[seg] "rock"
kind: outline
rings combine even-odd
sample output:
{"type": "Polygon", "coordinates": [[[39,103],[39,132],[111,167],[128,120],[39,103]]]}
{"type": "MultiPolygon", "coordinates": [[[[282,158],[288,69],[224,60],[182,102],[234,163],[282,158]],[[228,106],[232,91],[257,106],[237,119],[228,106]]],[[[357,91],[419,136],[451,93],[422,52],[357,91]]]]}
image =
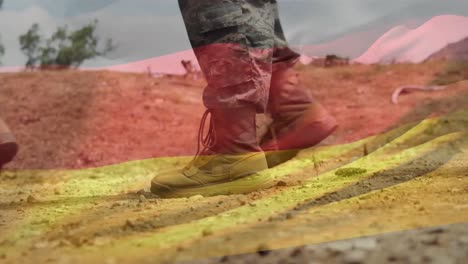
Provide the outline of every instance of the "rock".
{"type": "Polygon", "coordinates": [[[333,242],[326,245],[327,250],[328,250],[334,253],[339,253],[339,254],[343,253],[352,249],[352,243],[349,241],[336,241],[338,242],[333,242]]]}
{"type": "Polygon", "coordinates": [[[458,242],[461,244],[468,245],[468,236],[463,236],[459,238],[458,237],[458,242]]]}
{"type": "Polygon", "coordinates": [[[42,241],[35,243],[33,246],[34,249],[44,249],[49,247],[49,243],[46,241],[42,241]]]}
{"type": "Polygon", "coordinates": [[[196,195],[191,197],[190,196],[189,201],[193,201],[197,200],[202,199],[205,197],[201,195],[196,195]]]}
{"type": "Polygon", "coordinates": [[[363,263],[366,257],[366,255],[365,251],[361,250],[354,250],[344,255],[343,262],[347,264],[358,264],[363,263]]]}
{"type": "Polygon", "coordinates": [[[219,262],[223,263],[229,261],[229,256],[224,256],[220,258],[219,257],[219,262]]]}
{"type": "Polygon", "coordinates": [[[69,240],[73,246],[78,247],[80,247],[88,243],[88,240],[86,238],[82,237],[71,237],[69,240]]]}
{"type": "Polygon", "coordinates": [[[446,229],[445,227],[434,227],[436,228],[432,228],[428,230],[427,231],[428,234],[438,234],[443,233],[447,230],[446,229]]]}
{"type": "Polygon", "coordinates": [[[139,196],[139,202],[142,203],[146,203],[147,201],[146,197],[142,194],[139,196]]]}
{"type": "Polygon", "coordinates": [[[121,204],[117,202],[118,203],[113,203],[110,208],[113,209],[117,207],[121,206],[121,204]]]}
{"type": "Polygon", "coordinates": [[[263,257],[271,253],[270,247],[268,245],[264,244],[260,244],[257,248],[257,253],[261,256],[263,257]]]}
{"type": "Polygon", "coordinates": [[[129,219],[127,219],[124,226],[125,229],[130,228],[128,229],[133,229],[135,228],[135,224],[129,219]]]}
{"type": "Polygon", "coordinates": [[[296,258],[303,253],[303,248],[298,248],[294,249],[290,254],[291,259],[292,258],[296,258]]]}
{"type": "Polygon", "coordinates": [[[428,263],[441,264],[455,264],[456,262],[453,257],[448,256],[444,254],[440,254],[442,253],[438,251],[428,251],[422,258],[423,261],[428,263]]]}
{"type": "Polygon", "coordinates": [[[59,247],[67,247],[72,246],[72,244],[69,240],[65,239],[61,239],[58,244],[59,247]]]}
{"type": "Polygon", "coordinates": [[[36,203],[40,201],[34,197],[35,196],[29,195],[26,200],[28,204],[29,203],[36,203]]]}
{"type": "Polygon", "coordinates": [[[206,229],[202,231],[202,234],[204,237],[209,236],[213,234],[213,231],[210,229],[206,229]]]}
{"type": "Polygon", "coordinates": [[[353,241],[353,245],[355,249],[367,250],[371,250],[377,247],[377,243],[375,238],[360,238],[353,241]]]}
{"type": "Polygon", "coordinates": [[[425,235],[421,235],[419,239],[420,242],[426,245],[437,245],[439,244],[439,240],[437,236],[436,235],[432,235],[424,234],[425,235]]]}
{"type": "Polygon", "coordinates": [[[280,187],[284,187],[288,185],[287,184],[285,181],[278,181],[276,185],[280,187]]]}

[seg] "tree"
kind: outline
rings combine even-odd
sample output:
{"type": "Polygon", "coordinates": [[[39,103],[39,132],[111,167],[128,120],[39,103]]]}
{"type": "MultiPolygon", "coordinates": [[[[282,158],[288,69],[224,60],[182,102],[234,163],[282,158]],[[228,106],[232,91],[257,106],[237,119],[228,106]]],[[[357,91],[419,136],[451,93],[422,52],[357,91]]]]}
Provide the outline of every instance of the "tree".
{"type": "Polygon", "coordinates": [[[57,30],[49,39],[45,40],[39,35],[39,25],[35,24],[23,35],[19,38],[21,49],[27,57],[26,68],[33,68],[38,65],[42,68],[55,67],[62,68],[79,67],[84,61],[95,57],[104,55],[116,48],[111,39],[107,39],[103,47],[100,47],[100,43],[99,38],[95,35],[98,21],[96,20],[88,24],[77,30],[69,32],[66,26],[57,28],[57,30]]]}
{"type": "Polygon", "coordinates": [[[26,34],[20,36],[20,44],[22,52],[27,56],[27,60],[26,65],[27,68],[31,68],[34,67],[39,60],[40,56],[40,50],[39,46],[41,39],[41,38],[38,33],[39,31],[39,26],[38,24],[34,24],[28,31],[26,34]]]}

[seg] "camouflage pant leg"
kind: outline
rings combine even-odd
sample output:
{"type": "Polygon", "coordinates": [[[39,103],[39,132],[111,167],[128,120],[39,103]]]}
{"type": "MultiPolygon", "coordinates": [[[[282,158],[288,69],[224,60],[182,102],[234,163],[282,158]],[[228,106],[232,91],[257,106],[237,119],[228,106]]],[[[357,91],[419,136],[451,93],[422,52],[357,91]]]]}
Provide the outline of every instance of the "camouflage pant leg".
{"type": "Polygon", "coordinates": [[[276,0],[226,0],[222,1],[216,0],[179,0],[179,4],[192,46],[208,83],[204,93],[204,103],[207,108],[230,108],[237,107],[247,104],[254,104],[262,112],[266,109],[268,98],[273,62],[288,57],[298,56],[288,49],[279,21],[276,0]]]}

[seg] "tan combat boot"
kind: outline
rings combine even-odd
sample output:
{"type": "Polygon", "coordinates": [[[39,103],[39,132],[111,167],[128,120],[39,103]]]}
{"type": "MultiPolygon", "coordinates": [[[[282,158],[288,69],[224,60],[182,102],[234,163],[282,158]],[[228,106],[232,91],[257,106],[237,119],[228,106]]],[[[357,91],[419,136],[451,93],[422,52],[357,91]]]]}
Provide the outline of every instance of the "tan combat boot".
{"type": "Polygon", "coordinates": [[[14,136],[6,124],[0,119],[0,169],[7,163],[11,161],[17,153],[18,149],[18,144],[17,146],[16,140],[14,136]]]}
{"type": "Polygon", "coordinates": [[[203,143],[204,149],[199,151],[193,161],[184,168],[162,173],[153,179],[151,185],[151,191],[155,194],[162,197],[185,197],[197,195],[207,196],[246,193],[274,185],[273,181],[264,175],[256,177],[249,177],[268,168],[265,155],[259,146],[256,137],[255,119],[256,113],[254,106],[234,109],[212,109],[207,111],[202,120],[199,135],[199,143],[203,143]],[[211,117],[209,131],[203,139],[205,122],[211,112],[211,117]]]}
{"type": "Polygon", "coordinates": [[[315,100],[307,89],[300,84],[298,73],[289,66],[278,67],[272,77],[270,92],[269,109],[273,121],[268,132],[261,141],[261,148],[267,152],[267,159],[270,168],[291,159],[297,154],[299,150],[311,147],[319,143],[330,135],[337,127],[337,122],[320,103],[315,100]]]}

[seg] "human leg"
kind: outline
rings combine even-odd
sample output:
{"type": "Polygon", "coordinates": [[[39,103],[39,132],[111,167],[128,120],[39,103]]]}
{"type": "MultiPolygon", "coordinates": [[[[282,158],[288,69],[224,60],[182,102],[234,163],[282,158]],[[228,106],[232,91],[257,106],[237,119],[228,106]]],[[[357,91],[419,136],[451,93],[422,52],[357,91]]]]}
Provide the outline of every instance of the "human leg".
{"type": "MultiPolygon", "coordinates": [[[[256,137],[255,117],[258,112],[262,113],[266,111],[271,77],[274,37],[274,15],[271,1],[263,0],[200,1],[196,0],[180,0],[179,3],[190,40],[202,70],[207,80],[208,85],[204,91],[203,101],[208,110],[202,120],[199,142],[203,143],[204,147],[193,161],[183,169],[158,175],[152,182],[152,192],[164,196],[184,196],[195,193],[204,194],[227,194],[235,191],[225,190],[220,193],[211,191],[219,184],[235,181],[268,168],[265,156],[258,144],[256,137]],[[206,137],[202,137],[205,120],[211,114],[209,130],[206,137]]],[[[243,192],[243,188],[236,188],[235,193],[243,192]]],[[[257,188],[266,187],[264,181],[257,188]]],[[[252,185],[244,190],[252,191],[252,185]]]]}
{"type": "Polygon", "coordinates": [[[268,152],[268,162],[270,167],[283,162],[295,156],[298,150],[316,145],[332,133],[337,127],[336,121],[320,103],[312,97],[310,89],[301,85],[299,74],[293,67],[298,62],[299,55],[290,49],[284,35],[279,16],[277,5],[275,11],[275,46],[273,60],[273,67],[269,98],[268,111],[273,118],[273,122],[270,127],[269,131],[262,140],[262,149],[268,152]]]}

